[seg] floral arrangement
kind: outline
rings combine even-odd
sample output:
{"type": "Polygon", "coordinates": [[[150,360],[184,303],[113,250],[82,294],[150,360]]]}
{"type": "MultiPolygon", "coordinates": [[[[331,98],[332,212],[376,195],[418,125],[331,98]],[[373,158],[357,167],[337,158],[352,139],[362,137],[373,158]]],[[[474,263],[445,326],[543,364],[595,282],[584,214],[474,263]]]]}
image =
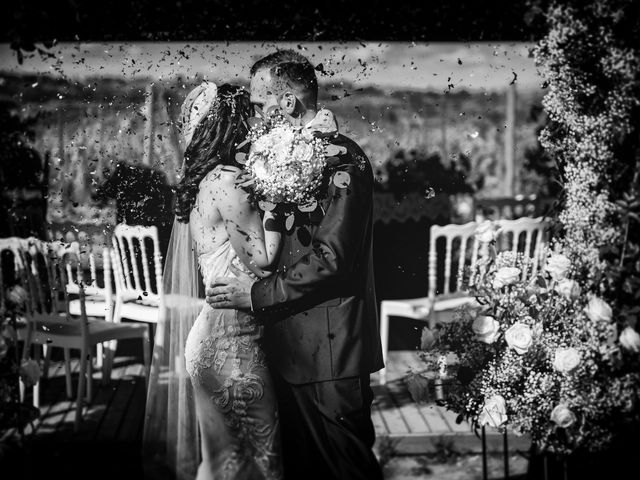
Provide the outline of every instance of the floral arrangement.
{"type": "Polygon", "coordinates": [[[325,139],[314,135],[308,130],[291,125],[281,114],[273,113],[261,121],[256,121],[250,130],[248,137],[251,143],[250,151],[244,167],[253,181],[253,191],[260,200],[276,204],[281,203],[303,206],[315,204],[323,179],[329,145],[325,139]]]}
{"type": "MultiPolygon", "coordinates": [[[[429,362],[452,350],[459,360],[448,368],[451,389],[444,403],[477,426],[486,425],[530,434],[535,446],[541,451],[561,454],[604,451],[620,434],[640,425],[640,336],[637,331],[640,295],[640,155],[640,137],[637,130],[640,123],[640,51],[637,40],[638,11],[630,0],[550,2],[544,13],[549,31],[532,52],[548,89],[543,104],[550,121],[540,134],[540,144],[557,164],[562,183],[562,207],[556,219],[549,256],[536,274],[527,275],[534,266],[531,259],[491,249],[477,272],[471,272],[467,281],[469,292],[477,297],[479,308],[459,310],[454,321],[437,331],[426,331],[423,337],[429,362]]],[[[496,232],[490,225],[484,225],[481,241],[492,242],[496,232]]]]}
{"type": "Polygon", "coordinates": [[[423,357],[435,365],[445,355],[453,352],[458,360],[445,367],[445,376],[449,381],[449,390],[444,404],[477,427],[486,425],[497,428],[508,428],[519,434],[530,434],[533,442],[543,451],[569,453],[580,448],[592,451],[606,447],[621,420],[635,414],[640,398],[640,335],[629,326],[619,333],[611,306],[599,296],[585,292],[571,273],[572,262],[560,252],[550,253],[541,269],[536,271],[533,259],[521,253],[497,252],[494,245],[497,230],[492,222],[485,222],[477,229],[476,238],[488,248],[476,271],[470,272],[464,280],[468,292],[477,298],[478,304],[458,311],[454,320],[435,331],[428,331],[425,336],[433,339],[423,357]]]}

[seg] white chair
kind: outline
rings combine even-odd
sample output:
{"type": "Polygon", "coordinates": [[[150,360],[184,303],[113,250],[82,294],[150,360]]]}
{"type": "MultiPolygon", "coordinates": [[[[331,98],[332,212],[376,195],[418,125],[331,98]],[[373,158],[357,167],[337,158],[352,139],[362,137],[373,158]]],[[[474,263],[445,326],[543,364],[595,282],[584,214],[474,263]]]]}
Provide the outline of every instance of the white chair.
{"type": "MultiPolygon", "coordinates": [[[[463,274],[465,266],[469,266],[474,269],[478,259],[479,251],[479,243],[474,236],[477,226],[477,222],[470,222],[463,225],[432,226],[430,230],[428,278],[429,285],[427,297],[402,300],[385,300],[381,302],[380,316],[381,322],[381,337],[383,352],[383,359],[386,365],[388,354],[389,326],[389,320],[391,316],[396,316],[426,321],[432,327],[438,323],[449,320],[458,307],[475,302],[474,298],[467,295],[462,289],[463,274]],[[445,239],[444,276],[440,279],[437,274],[438,270],[437,241],[440,237],[445,239]],[[455,239],[459,239],[457,255],[457,270],[452,259],[455,239]],[[442,290],[438,291],[438,284],[442,284],[442,290]],[[451,287],[454,281],[456,286],[451,287]]],[[[380,371],[380,384],[386,384],[386,367],[380,371]]]]}
{"type": "Polygon", "coordinates": [[[497,222],[501,229],[496,242],[498,251],[502,251],[509,250],[515,253],[519,252],[530,257],[533,261],[531,271],[522,271],[522,280],[535,276],[546,253],[548,223],[544,217],[522,217],[515,220],[498,220],[497,222]]]}
{"type": "MultiPolygon", "coordinates": [[[[70,358],[70,349],[80,350],[79,380],[78,384],[74,428],[79,429],[84,401],[91,402],[92,392],[93,360],[93,347],[106,342],[137,338],[142,340],[144,364],[148,373],[150,365],[150,341],[148,329],[144,325],[136,324],[117,324],[107,321],[88,318],[85,301],[84,276],[81,259],[73,249],[62,249],[58,245],[50,247],[47,252],[42,251],[27,257],[28,267],[25,269],[30,302],[27,311],[28,328],[25,343],[25,352],[29,351],[32,344],[64,348],[67,396],[72,397],[70,358]],[[70,301],[68,287],[70,280],[66,277],[69,269],[76,270],[75,291],[78,295],[79,315],[74,317],[70,312],[70,301]],[[38,255],[42,258],[45,272],[38,268],[38,255]]],[[[39,394],[39,388],[34,388],[34,404],[39,394]]]]}
{"type": "MultiPolygon", "coordinates": [[[[82,259],[88,257],[90,278],[84,288],[86,313],[89,318],[101,318],[111,323],[112,319],[114,298],[113,298],[111,249],[106,248],[102,249],[101,255],[103,286],[99,286],[96,264],[96,256],[92,248],[88,247],[89,251],[87,255],[83,255],[82,259]]],[[[79,295],[78,283],[71,265],[67,262],[66,267],[67,281],[66,288],[68,293],[72,295],[79,295]]],[[[69,301],[69,310],[71,315],[77,316],[81,315],[80,299],[74,299],[69,301]]],[[[104,347],[101,343],[97,348],[96,360],[98,368],[102,368],[104,347]]],[[[76,255],[81,259],[79,242],[72,242],[70,247],[76,255]]],[[[108,381],[108,375],[103,375],[103,381],[108,381]]]]}
{"type": "Polygon", "coordinates": [[[155,226],[131,226],[119,223],[115,228],[112,240],[115,254],[114,273],[116,280],[116,298],[114,314],[114,321],[119,323],[122,318],[150,323],[157,323],[163,299],[162,288],[162,259],[159,244],[158,231],[155,226]],[[150,243],[153,252],[146,251],[150,243]],[[153,265],[153,272],[149,271],[153,265]]]}
{"type": "MultiPolygon", "coordinates": [[[[132,226],[124,224],[119,224],[115,227],[112,239],[113,247],[113,270],[115,281],[115,304],[113,318],[114,322],[118,323],[125,319],[147,323],[150,337],[153,337],[153,325],[157,323],[164,306],[164,298],[162,288],[162,257],[160,252],[158,231],[155,226],[132,226]]],[[[109,376],[117,346],[117,342],[111,342],[108,348],[107,363],[107,376],[109,376]]]]}

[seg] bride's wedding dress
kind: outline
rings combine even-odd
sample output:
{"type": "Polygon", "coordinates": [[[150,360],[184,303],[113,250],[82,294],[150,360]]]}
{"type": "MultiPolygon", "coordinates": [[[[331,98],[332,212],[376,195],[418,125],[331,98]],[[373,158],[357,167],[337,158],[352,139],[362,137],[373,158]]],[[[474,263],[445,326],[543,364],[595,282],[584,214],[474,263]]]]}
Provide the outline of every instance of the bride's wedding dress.
{"type": "MultiPolygon", "coordinates": [[[[276,399],[263,353],[258,343],[262,334],[262,328],[250,314],[235,310],[214,309],[205,304],[188,336],[185,349],[186,369],[191,378],[195,393],[197,415],[201,436],[202,460],[198,470],[197,480],[220,479],[282,479],[276,399]]],[[[228,238],[218,246],[197,256],[202,277],[206,282],[216,277],[234,277],[231,265],[250,273],[239,259],[228,238]]],[[[198,235],[194,235],[194,241],[198,243],[198,235]]]]}

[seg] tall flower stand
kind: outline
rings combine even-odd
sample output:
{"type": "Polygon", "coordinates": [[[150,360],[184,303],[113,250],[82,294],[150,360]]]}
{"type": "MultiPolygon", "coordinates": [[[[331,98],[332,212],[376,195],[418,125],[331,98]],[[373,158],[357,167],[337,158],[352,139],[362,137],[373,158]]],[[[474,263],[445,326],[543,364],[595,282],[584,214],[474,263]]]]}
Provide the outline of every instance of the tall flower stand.
{"type": "MultiPolygon", "coordinates": [[[[509,479],[509,460],[508,437],[507,430],[505,429],[502,434],[503,438],[503,479],[509,479]]],[[[486,437],[486,431],[484,425],[481,428],[482,456],[482,464],[483,480],[488,480],[487,446],[486,437]]]]}

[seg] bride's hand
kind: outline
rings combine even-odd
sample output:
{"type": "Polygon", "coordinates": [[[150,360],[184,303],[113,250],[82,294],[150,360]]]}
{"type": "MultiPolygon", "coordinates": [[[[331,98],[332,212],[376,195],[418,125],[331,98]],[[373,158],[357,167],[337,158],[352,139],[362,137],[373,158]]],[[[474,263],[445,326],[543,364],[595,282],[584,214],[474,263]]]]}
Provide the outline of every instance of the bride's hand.
{"type": "Polygon", "coordinates": [[[251,310],[251,288],[255,280],[245,273],[241,271],[233,265],[229,267],[238,278],[224,277],[219,277],[215,278],[206,290],[206,301],[210,304],[212,308],[247,310],[251,310]]]}
{"type": "Polygon", "coordinates": [[[255,182],[254,178],[245,170],[241,170],[237,175],[235,179],[235,185],[239,188],[246,189],[252,186],[255,182]]]}

